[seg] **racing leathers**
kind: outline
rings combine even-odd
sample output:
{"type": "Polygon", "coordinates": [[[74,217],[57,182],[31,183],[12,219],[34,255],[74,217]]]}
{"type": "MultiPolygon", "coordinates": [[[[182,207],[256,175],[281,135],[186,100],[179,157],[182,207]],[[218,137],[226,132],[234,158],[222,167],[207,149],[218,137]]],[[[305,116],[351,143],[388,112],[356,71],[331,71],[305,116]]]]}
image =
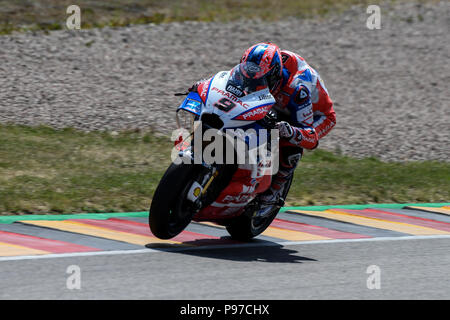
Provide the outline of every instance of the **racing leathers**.
{"type": "Polygon", "coordinates": [[[324,84],[318,73],[299,55],[289,51],[281,51],[283,63],[282,78],[280,86],[273,94],[276,100],[275,108],[281,121],[277,126],[280,131],[280,163],[279,170],[275,176],[269,189],[262,195],[261,200],[266,203],[279,202],[284,187],[291,177],[303,153],[303,149],[314,149],[318,146],[319,140],[329,133],[336,123],[336,117],[332,101],[324,84]]]}

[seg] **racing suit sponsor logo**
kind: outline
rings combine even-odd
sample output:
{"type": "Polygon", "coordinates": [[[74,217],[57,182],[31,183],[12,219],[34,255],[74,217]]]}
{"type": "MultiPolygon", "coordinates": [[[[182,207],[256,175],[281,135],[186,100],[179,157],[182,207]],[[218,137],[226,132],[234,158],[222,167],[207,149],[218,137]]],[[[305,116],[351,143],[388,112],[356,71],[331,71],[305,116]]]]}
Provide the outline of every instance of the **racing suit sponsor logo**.
{"type": "Polygon", "coordinates": [[[318,137],[320,138],[327,134],[329,130],[335,126],[335,124],[336,123],[332,122],[320,131],[318,133],[318,137]]]}
{"type": "Polygon", "coordinates": [[[296,116],[297,116],[297,120],[299,123],[303,123],[307,125],[311,125],[313,122],[313,113],[312,108],[303,108],[299,110],[298,109],[296,116]]]}
{"type": "Polygon", "coordinates": [[[310,111],[306,113],[302,113],[302,116],[306,119],[307,119],[313,115],[313,113],[311,109],[310,111]]]}
{"type": "Polygon", "coordinates": [[[295,96],[294,97],[294,101],[296,104],[301,106],[310,103],[310,96],[309,91],[306,87],[302,85],[295,96]]]}
{"type": "Polygon", "coordinates": [[[301,139],[307,142],[314,143],[316,142],[316,139],[312,138],[309,138],[308,136],[303,135],[303,139],[301,139]]]}
{"type": "Polygon", "coordinates": [[[294,135],[289,141],[291,143],[299,146],[302,145],[302,142],[312,143],[313,144],[317,142],[317,138],[316,140],[314,133],[314,130],[307,132],[309,131],[304,131],[300,129],[297,129],[295,134],[294,135]]]}

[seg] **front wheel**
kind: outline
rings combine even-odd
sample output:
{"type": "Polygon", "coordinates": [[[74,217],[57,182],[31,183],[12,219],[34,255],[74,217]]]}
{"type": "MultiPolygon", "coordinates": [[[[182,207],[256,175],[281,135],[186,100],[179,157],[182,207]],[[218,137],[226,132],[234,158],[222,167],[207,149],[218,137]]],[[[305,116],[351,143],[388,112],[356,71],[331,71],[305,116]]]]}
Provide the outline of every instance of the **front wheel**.
{"type": "Polygon", "coordinates": [[[199,166],[186,164],[177,165],[172,163],[162,178],[153,196],[149,214],[149,224],[151,232],[157,237],[161,239],[169,239],[174,237],[183,231],[187,227],[196,211],[192,202],[187,199],[187,194],[194,180],[198,176],[199,170],[199,166]]]}

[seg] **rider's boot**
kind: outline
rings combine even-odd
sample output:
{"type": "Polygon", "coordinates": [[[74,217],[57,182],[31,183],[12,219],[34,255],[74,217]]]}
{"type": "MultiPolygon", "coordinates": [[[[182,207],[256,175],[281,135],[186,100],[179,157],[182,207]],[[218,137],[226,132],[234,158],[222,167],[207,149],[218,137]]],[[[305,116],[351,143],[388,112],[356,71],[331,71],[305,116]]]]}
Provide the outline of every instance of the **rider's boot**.
{"type": "Polygon", "coordinates": [[[298,148],[283,148],[282,153],[284,152],[284,156],[280,157],[280,164],[279,169],[277,173],[273,178],[270,188],[260,195],[259,201],[260,205],[260,210],[258,211],[258,215],[264,215],[272,210],[272,206],[283,206],[285,201],[283,197],[283,192],[292,176],[302,155],[302,150],[298,148]]]}
{"type": "Polygon", "coordinates": [[[288,168],[280,167],[278,172],[273,179],[270,188],[266,191],[260,196],[260,202],[264,205],[274,204],[278,204],[283,205],[285,200],[282,198],[283,191],[287,183],[293,174],[296,167],[288,168]]]}

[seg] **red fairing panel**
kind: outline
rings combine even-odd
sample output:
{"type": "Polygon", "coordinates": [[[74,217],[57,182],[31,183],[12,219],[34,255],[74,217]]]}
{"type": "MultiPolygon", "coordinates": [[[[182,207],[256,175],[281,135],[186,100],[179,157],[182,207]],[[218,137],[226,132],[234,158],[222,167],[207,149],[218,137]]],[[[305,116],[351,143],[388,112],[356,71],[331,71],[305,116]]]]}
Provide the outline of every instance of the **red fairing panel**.
{"type": "Polygon", "coordinates": [[[206,103],[206,99],[208,94],[208,91],[212,78],[208,79],[210,80],[206,80],[199,84],[197,90],[197,91],[201,98],[203,103],[206,103]]]}
{"type": "Polygon", "coordinates": [[[256,195],[268,189],[271,183],[271,175],[269,174],[263,175],[255,179],[251,178],[251,171],[246,169],[238,168],[229,185],[221,192],[216,201],[196,214],[193,219],[194,221],[213,220],[218,220],[226,218],[231,218],[240,215],[248,203],[256,197],[256,195]]]}

